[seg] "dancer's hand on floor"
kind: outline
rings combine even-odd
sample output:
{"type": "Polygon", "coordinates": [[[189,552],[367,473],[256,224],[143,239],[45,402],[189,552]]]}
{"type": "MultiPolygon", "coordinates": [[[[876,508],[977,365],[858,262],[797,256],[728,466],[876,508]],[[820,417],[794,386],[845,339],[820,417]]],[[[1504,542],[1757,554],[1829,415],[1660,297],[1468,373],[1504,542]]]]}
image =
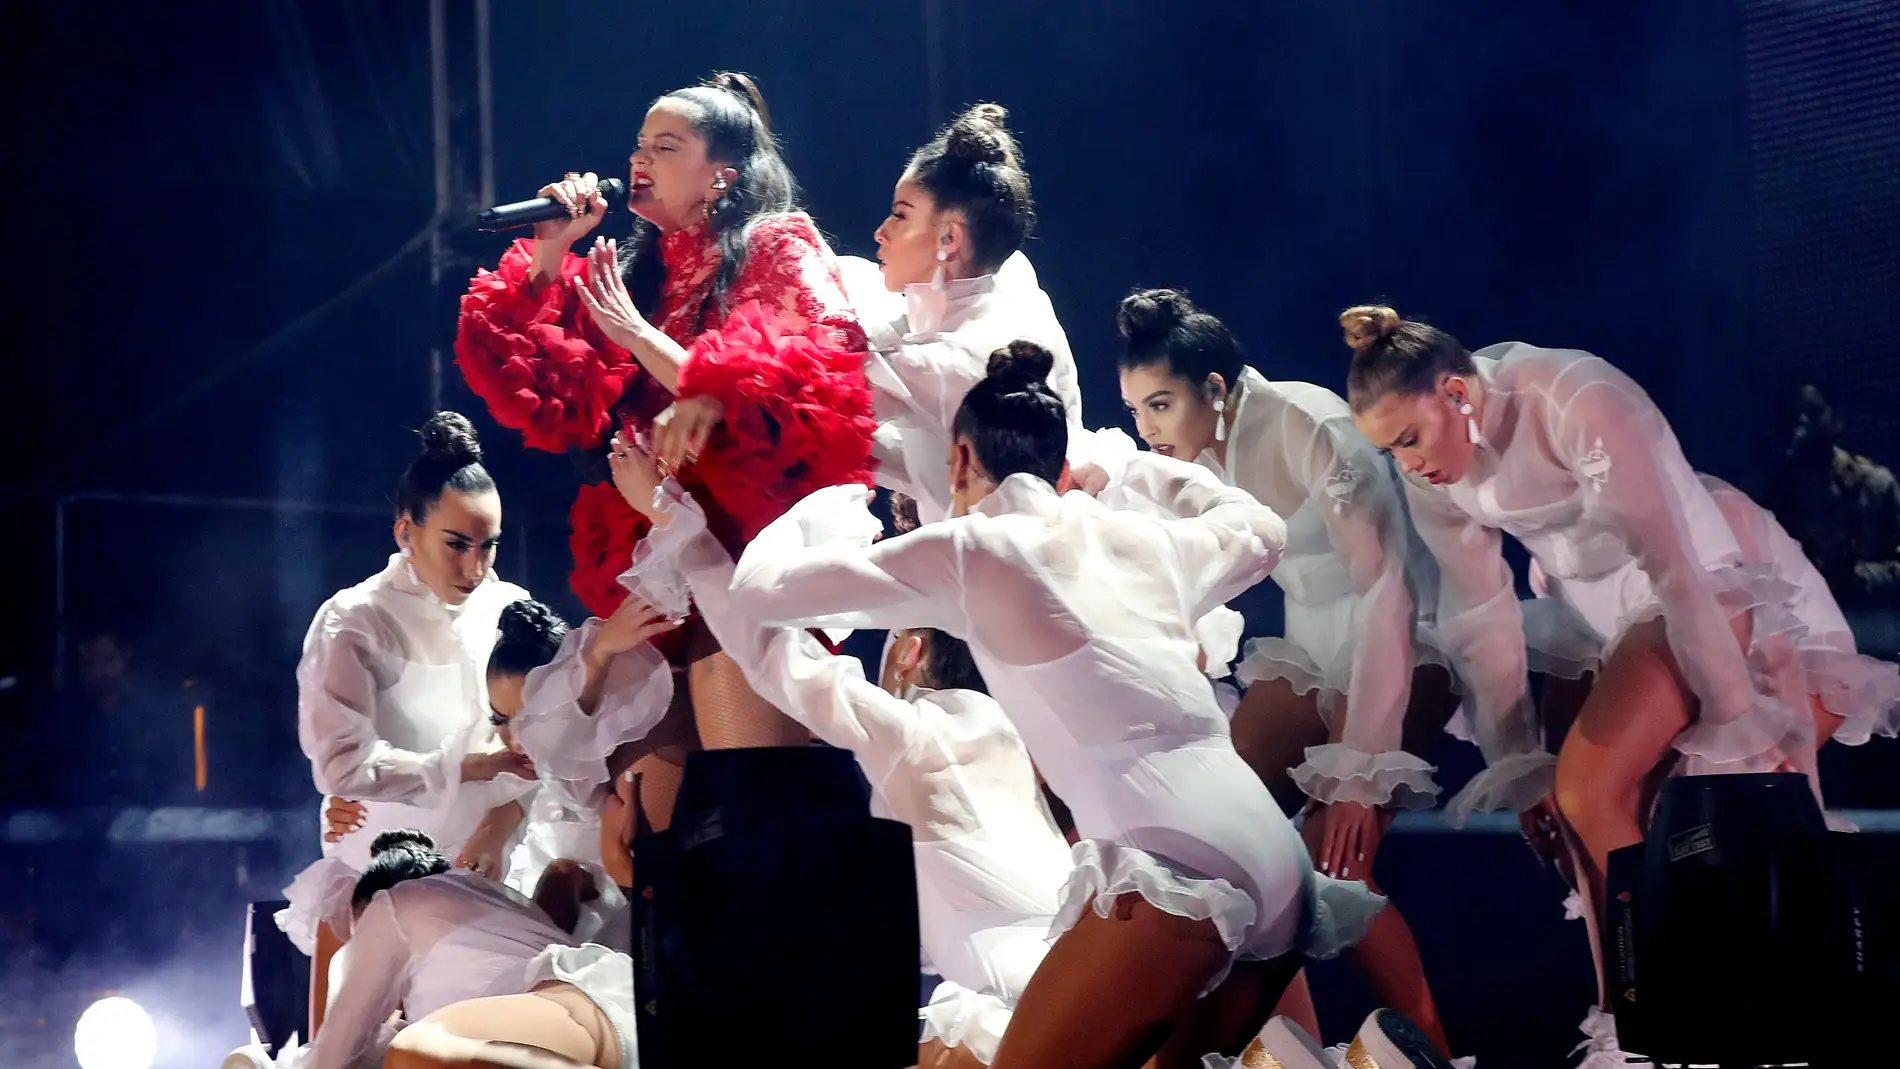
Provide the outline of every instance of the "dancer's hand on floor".
{"type": "Polygon", "coordinates": [[[329,843],[340,842],[345,836],[363,828],[366,809],[361,803],[338,797],[331,797],[326,805],[324,816],[326,827],[323,840],[329,843]]]}
{"type": "Polygon", "coordinates": [[[1321,846],[1315,863],[1323,873],[1342,880],[1366,880],[1370,875],[1371,863],[1383,834],[1390,821],[1390,814],[1382,808],[1357,802],[1344,801],[1316,807],[1306,819],[1323,821],[1321,846]]]}

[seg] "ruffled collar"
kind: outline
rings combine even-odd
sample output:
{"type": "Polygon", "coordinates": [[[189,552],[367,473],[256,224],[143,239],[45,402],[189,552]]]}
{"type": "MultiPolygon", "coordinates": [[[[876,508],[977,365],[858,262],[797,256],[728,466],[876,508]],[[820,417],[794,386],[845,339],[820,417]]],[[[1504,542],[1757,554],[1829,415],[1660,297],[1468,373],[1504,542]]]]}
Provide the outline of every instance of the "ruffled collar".
{"type": "Polygon", "coordinates": [[[970,514],[993,516],[1017,513],[1041,514],[1049,510],[1051,506],[1060,501],[1060,497],[1049,483],[1027,472],[1019,472],[1008,477],[990,494],[970,508],[970,514]]]}
{"type": "Polygon", "coordinates": [[[414,570],[412,562],[397,552],[390,556],[388,564],[382,575],[386,586],[394,592],[417,598],[424,604],[444,613],[452,619],[458,617],[463,611],[494,579],[492,571],[478,586],[475,593],[458,605],[451,605],[440,598],[422,582],[414,570]]]}
{"type": "Polygon", "coordinates": [[[942,330],[953,315],[978,298],[994,291],[996,287],[996,274],[991,273],[971,277],[949,280],[939,289],[931,283],[913,283],[905,286],[906,315],[909,332],[913,334],[931,334],[942,330]]]}

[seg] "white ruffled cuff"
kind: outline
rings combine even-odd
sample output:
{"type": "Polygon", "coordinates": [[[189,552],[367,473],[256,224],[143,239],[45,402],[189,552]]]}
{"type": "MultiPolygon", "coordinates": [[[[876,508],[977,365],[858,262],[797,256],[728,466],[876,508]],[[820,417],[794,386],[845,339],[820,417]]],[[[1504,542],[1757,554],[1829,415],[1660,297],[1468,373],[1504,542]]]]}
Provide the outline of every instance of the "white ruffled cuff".
{"type": "Polygon", "coordinates": [[[1428,809],[1434,807],[1440,789],[1433,779],[1436,767],[1402,750],[1371,754],[1336,743],[1306,748],[1305,761],[1290,772],[1294,782],[1307,795],[1324,804],[1344,802],[1409,809],[1428,809]]]}
{"type": "Polygon", "coordinates": [[[681,562],[682,555],[706,526],[703,510],[674,479],[668,478],[654,492],[654,506],[670,514],[672,520],[663,526],[657,525],[637,544],[629,568],[616,578],[621,586],[672,620],[683,620],[691,611],[690,588],[681,562]]]}
{"type": "Polygon", "coordinates": [[[274,914],[274,922],[304,955],[315,957],[318,927],[327,921],[340,938],[348,938],[352,918],[351,898],[361,874],[342,861],[332,858],[322,858],[303,869],[283,891],[289,907],[274,914]]]}
{"type": "Polygon", "coordinates": [[[923,1024],[920,1042],[936,1040],[950,1047],[963,1046],[985,1066],[991,1063],[1013,1011],[1002,999],[992,994],[973,991],[949,981],[943,981],[933,992],[928,1004],[918,1011],[923,1024]]]}
{"type": "Polygon", "coordinates": [[[1875,735],[1890,737],[1900,733],[1900,666],[1855,652],[1848,637],[1849,650],[1830,644],[1805,645],[1798,653],[1812,693],[1827,712],[1844,720],[1833,735],[1833,740],[1849,746],[1862,745],[1875,735]]]}
{"type": "Polygon", "coordinates": [[[538,776],[562,804],[577,811],[590,811],[609,782],[606,760],[622,745],[641,740],[663,719],[675,696],[671,665],[648,643],[616,656],[610,663],[599,707],[592,717],[583,712],[577,702],[586,680],[582,653],[601,623],[591,619],[580,628],[570,631],[552,663],[531,671],[524,689],[524,706],[509,724],[515,737],[534,762],[538,776]]]}
{"type": "Polygon", "coordinates": [[[1492,763],[1472,779],[1445,807],[1445,820],[1455,827],[1464,827],[1473,812],[1498,810],[1521,813],[1549,795],[1554,787],[1556,756],[1541,750],[1508,755],[1492,763]]]}

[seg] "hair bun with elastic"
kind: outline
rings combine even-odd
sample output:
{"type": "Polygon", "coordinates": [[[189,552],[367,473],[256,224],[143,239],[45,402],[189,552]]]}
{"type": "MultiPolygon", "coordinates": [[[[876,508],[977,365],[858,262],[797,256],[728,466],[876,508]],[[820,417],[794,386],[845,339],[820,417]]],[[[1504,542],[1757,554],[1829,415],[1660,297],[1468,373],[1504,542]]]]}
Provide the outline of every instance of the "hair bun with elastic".
{"type": "Polygon", "coordinates": [[[982,103],[970,108],[957,118],[945,132],[944,155],[982,163],[1009,164],[1016,156],[1014,140],[1006,126],[1007,112],[1000,104],[982,103]]]}
{"type": "Polygon", "coordinates": [[[566,632],[566,622],[551,607],[532,599],[522,599],[509,604],[502,609],[497,625],[502,641],[536,643],[544,642],[557,631],[566,632]]]}
{"type": "Polygon", "coordinates": [[[991,354],[987,367],[987,377],[1012,390],[1018,390],[1046,384],[1053,367],[1054,357],[1048,350],[1031,341],[1017,340],[991,354]]]}
{"type": "Polygon", "coordinates": [[[1145,343],[1160,344],[1175,329],[1190,317],[1202,312],[1182,291],[1165,288],[1132,291],[1122,302],[1117,313],[1117,327],[1122,337],[1133,347],[1143,347],[1145,343]]]}
{"type": "Polygon", "coordinates": [[[419,848],[426,851],[436,850],[436,844],[430,836],[418,829],[392,829],[378,834],[372,842],[369,853],[372,857],[398,849],[419,848]]]}
{"type": "Polygon", "coordinates": [[[456,469],[481,462],[483,454],[473,426],[467,418],[457,412],[441,411],[431,417],[418,431],[422,443],[421,457],[426,460],[442,463],[456,469]]]}
{"type": "Polygon", "coordinates": [[[1350,308],[1340,314],[1339,321],[1344,331],[1347,344],[1356,351],[1364,350],[1378,341],[1391,335],[1401,324],[1401,317],[1393,308],[1382,305],[1363,305],[1350,308]]]}

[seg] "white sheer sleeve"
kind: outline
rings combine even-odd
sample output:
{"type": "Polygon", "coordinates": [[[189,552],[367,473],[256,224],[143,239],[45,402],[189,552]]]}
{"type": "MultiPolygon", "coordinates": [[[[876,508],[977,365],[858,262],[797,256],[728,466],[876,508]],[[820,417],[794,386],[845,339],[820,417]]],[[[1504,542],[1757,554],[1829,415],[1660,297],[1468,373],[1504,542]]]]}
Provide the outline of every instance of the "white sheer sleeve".
{"type": "Polygon", "coordinates": [[[1270,573],[1286,544],[1286,525],[1279,516],[1244,491],[1226,484],[1205,467],[1144,451],[1127,458],[1119,483],[1124,493],[1178,519],[1164,523],[1188,588],[1190,618],[1197,620],[1258,583],[1270,573]]]}
{"type": "Polygon", "coordinates": [[[1282,423],[1282,455],[1294,484],[1307,490],[1307,508],[1319,510],[1332,544],[1360,595],[1352,623],[1354,645],[1344,716],[1327,745],[1309,748],[1292,776],[1303,791],[1322,802],[1348,801],[1413,808],[1431,808],[1437,795],[1432,766],[1402,749],[1403,725],[1410,697],[1415,609],[1406,579],[1408,533],[1398,490],[1381,456],[1343,420],[1316,421],[1302,409],[1292,408],[1282,423]]]}
{"type": "Polygon", "coordinates": [[[735,567],[725,549],[707,532],[699,506],[683,493],[668,494],[673,521],[663,530],[686,538],[678,557],[704,621],[762,698],[805,726],[826,743],[852,751],[870,767],[881,767],[907,748],[915,734],[919,719],[913,706],[868,682],[858,658],[833,655],[804,629],[759,627],[734,609],[730,592],[735,567]]]}
{"type": "Polygon", "coordinates": [[[1415,528],[1441,567],[1437,632],[1466,689],[1469,715],[1477,742],[1488,766],[1447,805],[1446,818],[1459,825],[1474,811],[1496,809],[1522,811],[1549,794],[1554,781],[1555,758],[1542,746],[1529,696],[1523,619],[1510,569],[1503,556],[1501,532],[1482,525],[1454,505],[1446,493],[1407,480],[1406,491],[1415,528]]]}
{"type": "Polygon", "coordinates": [[[644,643],[611,659],[597,708],[590,715],[579,704],[588,679],[584,653],[602,621],[590,618],[582,627],[569,631],[552,661],[530,672],[523,689],[523,706],[509,726],[533,762],[540,780],[563,805],[580,811],[593,807],[608,786],[607,760],[621,745],[642,739],[663,719],[673,700],[674,683],[670,667],[658,650],[644,643]]]}
{"type": "Polygon", "coordinates": [[[1661,605],[1670,647],[1701,707],[1696,722],[1677,739],[1677,749],[1718,764],[1739,761],[1787,747],[1811,721],[1805,709],[1796,710],[1757,691],[1730,618],[1736,614],[1722,604],[1724,578],[1699,559],[1687,514],[1686,497],[1708,493],[1695,478],[1663,416],[1635,384],[1605,363],[1593,360],[1580,364],[1561,377],[1563,392],[1547,399],[1544,414],[1550,443],[1557,457],[1575,477],[1589,509],[1616,529],[1648,578],[1661,605]]]}
{"type": "Polygon", "coordinates": [[[398,748],[378,736],[373,717],[378,686],[371,664],[376,641],[370,625],[356,619],[354,614],[327,607],[309,631],[297,671],[300,744],[312,764],[315,786],[324,793],[359,800],[445,806],[451,803],[460,781],[460,748],[466,745],[468,733],[458,733],[435,752],[416,752],[398,748]]]}
{"type": "Polygon", "coordinates": [[[372,899],[354,925],[342,978],[308,1054],[308,1069],[362,1069],[381,1065],[384,1053],[380,1048],[385,1023],[400,1007],[413,955],[391,896],[385,893],[372,899]]]}
{"type": "Polygon", "coordinates": [[[846,522],[875,533],[882,527],[868,509],[869,491],[862,486],[846,485],[820,490],[801,501],[749,542],[736,568],[730,595],[734,611],[761,626],[884,628],[930,626],[959,635],[967,635],[957,521],[936,522],[865,548],[840,543],[835,534],[846,522]]]}

